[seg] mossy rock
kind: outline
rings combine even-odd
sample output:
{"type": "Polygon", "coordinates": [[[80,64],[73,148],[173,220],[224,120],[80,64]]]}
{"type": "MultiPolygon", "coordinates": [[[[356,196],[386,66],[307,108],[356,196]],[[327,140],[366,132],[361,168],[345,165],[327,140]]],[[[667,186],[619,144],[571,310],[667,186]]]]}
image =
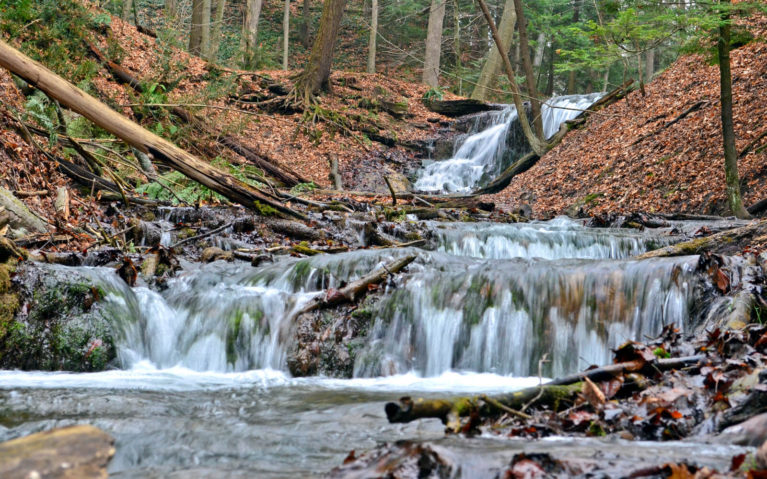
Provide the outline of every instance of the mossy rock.
{"type": "Polygon", "coordinates": [[[0,368],[34,370],[98,371],[106,369],[116,357],[111,324],[101,302],[107,292],[78,269],[47,265],[25,264],[19,270],[15,281],[18,285],[18,293],[0,296],[0,368]]]}

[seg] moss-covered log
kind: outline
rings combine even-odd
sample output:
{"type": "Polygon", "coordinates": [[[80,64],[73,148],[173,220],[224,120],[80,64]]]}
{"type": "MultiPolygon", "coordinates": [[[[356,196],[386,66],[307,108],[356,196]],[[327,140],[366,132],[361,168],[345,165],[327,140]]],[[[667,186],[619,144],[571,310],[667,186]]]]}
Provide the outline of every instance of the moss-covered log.
{"type": "Polygon", "coordinates": [[[767,233],[767,220],[761,220],[742,227],[736,228],[711,235],[672,245],[656,250],[645,253],[637,257],[639,259],[691,255],[699,254],[705,251],[709,251],[746,240],[767,233]]]}

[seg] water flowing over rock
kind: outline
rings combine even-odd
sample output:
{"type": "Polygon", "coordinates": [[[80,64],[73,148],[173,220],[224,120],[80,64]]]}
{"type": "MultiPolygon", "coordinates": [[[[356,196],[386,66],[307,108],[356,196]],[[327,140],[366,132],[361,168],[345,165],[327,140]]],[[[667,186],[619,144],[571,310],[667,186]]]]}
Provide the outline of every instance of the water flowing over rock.
{"type": "MultiPolygon", "coordinates": [[[[530,151],[517,120],[518,116],[514,105],[502,111],[487,113],[487,121],[477,121],[475,129],[456,141],[452,158],[429,163],[421,172],[414,186],[414,190],[433,192],[456,193],[467,193],[491,180],[507,167],[515,159],[530,151]]],[[[558,130],[562,123],[576,117],[600,98],[600,93],[587,95],[571,95],[551,98],[542,105],[541,114],[546,138],[551,138],[558,130]]]]}
{"type": "Polygon", "coordinates": [[[609,362],[609,349],[624,341],[658,333],[665,324],[690,327],[690,309],[698,287],[694,257],[632,261],[629,256],[672,242],[669,237],[629,230],[602,230],[587,228],[571,220],[559,219],[544,223],[504,225],[451,224],[434,226],[437,251],[405,249],[367,250],[302,259],[290,259],[261,268],[215,263],[187,270],[163,291],[109,287],[109,300],[117,320],[115,343],[124,368],[147,360],[161,369],[179,365],[197,371],[243,371],[262,368],[286,370],[286,355],[294,338],[295,318],[302,305],[329,288],[337,288],[396,258],[415,253],[420,257],[364,315],[371,321],[365,344],[356,353],[355,376],[366,377],[413,372],[432,377],[453,370],[521,375],[536,374],[538,361],[546,352],[552,361],[543,369],[549,376],[571,372],[591,364],[609,362]]]}

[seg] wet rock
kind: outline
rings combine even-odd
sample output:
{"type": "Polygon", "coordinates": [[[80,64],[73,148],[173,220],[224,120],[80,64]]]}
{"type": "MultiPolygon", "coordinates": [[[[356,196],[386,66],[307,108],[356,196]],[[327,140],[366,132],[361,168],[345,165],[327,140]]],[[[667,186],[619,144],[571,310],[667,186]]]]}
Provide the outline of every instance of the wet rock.
{"type": "Polygon", "coordinates": [[[41,370],[95,371],[105,369],[116,356],[113,340],[112,326],[105,312],[106,307],[102,301],[108,293],[80,270],[52,265],[26,263],[20,266],[13,281],[16,292],[12,295],[5,295],[0,312],[0,367],[11,369],[41,370]]]}
{"type": "Polygon", "coordinates": [[[453,477],[457,471],[454,465],[438,447],[425,443],[415,443],[408,441],[399,441],[395,443],[386,443],[369,452],[357,457],[353,450],[341,466],[336,468],[329,473],[328,477],[335,479],[365,478],[370,479],[379,478],[416,479],[424,479],[453,477]]]}
{"type": "Polygon", "coordinates": [[[30,479],[35,478],[58,479],[92,479],[108,477],[107,466],[115,452],[114,440],[111,436],[97,428],[87,425],[80,425],[51,430],[0,443],[0,477],[8,479],[30,479]]]}

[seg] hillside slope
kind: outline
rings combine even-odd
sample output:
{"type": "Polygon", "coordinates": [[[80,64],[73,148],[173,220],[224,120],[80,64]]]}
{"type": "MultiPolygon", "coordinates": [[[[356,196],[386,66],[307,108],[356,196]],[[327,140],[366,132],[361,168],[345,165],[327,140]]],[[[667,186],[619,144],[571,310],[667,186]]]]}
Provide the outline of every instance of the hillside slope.
{"type": "MultiPolygon", "coordinates": [[[[719,67],[710,65],[698,54],[681,58],[646,86],[646,96],[635,90],[623,100],[590,117],[584,127],[569,134],[563,142],[546,155],[530,170],[514,178],[506,189],[493,197],[501,206],[509,208],[529,204],[535,217],[545,218],[564,213],[592,215],[641,211],[727,214],[719,100],[719,67]],[[674,124],[668,125],[692,107],[696,108],[674,124]]],[[[767,43],[753,42],[732,52],[732,61],[736,144],[739,154],[755,141],[748,153],[741,155],[739,165],[744,201],[747,206],[767,197],[767,138],[759,138],[767,128],[767,43]]],[[[761,17],[756,33],[763,38],[765,22],[761,17]]]]}

